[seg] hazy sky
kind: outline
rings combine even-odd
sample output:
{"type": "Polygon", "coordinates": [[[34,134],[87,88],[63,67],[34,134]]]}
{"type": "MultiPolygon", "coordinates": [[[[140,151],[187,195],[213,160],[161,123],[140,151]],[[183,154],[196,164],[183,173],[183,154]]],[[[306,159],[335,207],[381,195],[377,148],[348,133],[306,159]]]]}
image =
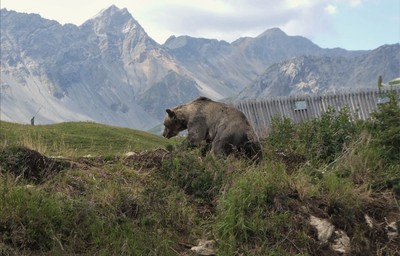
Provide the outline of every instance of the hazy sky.
{"type": "Polygon", "coordinates": [[[114,4],[119,8],[126,8],[152,38],[161,44],[171,35],[187,35],[195,37],[213,38],[230,42],[241,37],[249,36],[254,37],[260,34],[269,28],[278,27],[290,35],[301,35],[307,37],[320,46],[326,48],[340,47],[351,50],[358,50],[373,49],[384,44],[400,43],[400,0],[394,0],[83,0],[1,0],[1,8],[29,13],[39,13],[43,18],[56,20],[62,24],[69,23],[80,25],[104,9],[114,4]]]}

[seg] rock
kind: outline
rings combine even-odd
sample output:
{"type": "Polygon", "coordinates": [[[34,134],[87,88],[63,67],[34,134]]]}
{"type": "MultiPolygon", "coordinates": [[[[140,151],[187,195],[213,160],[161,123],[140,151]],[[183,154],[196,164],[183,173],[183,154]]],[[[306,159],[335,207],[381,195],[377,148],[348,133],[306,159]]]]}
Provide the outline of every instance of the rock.
{"type": "Polygon", "coordinates": [[[199,240],[199,241],[198,245],[191,248],[191,251],[196,253],[198,255],[216,255],[215,253],[215,249],[214,249],[216,242],[215,240],[199,240]]]}
{"type": "Polygon", "coordinates": [[[310,218],[310,224],[317,230],[318,240],[322,243],[326,243],[332,235],[335,229],[335,228],[329,221],[325,219],[321,219],[317,217],[311,215],[310,218]]]}
{"type": "Polygon", "coordinates": [[[128,157],[137,155],[137,153],[135,152],[128,152],[124,154],[126,155],[124,156],[128,157]]]}
{"type": "Polygon", "coordinates": [[[373,221],[371,217],[368,216],[370,215],[365,214],[364,217],[367,224],[370,228],[373,228],[374,224],[373,226],[373,221]]]}
{"type": "Polygon", "coordinates": [[[397,222],[393,221],[393,222],[388,223],[386,227],[385,228],[387,235],[389,239],[389,240],[393,240],[394,239],[398,236],[399,236],[397,225],[397,222]]]}
{"type": "Polygon", "coordinates": [[[329,220],[319,218],[311,215],[310,218],[310,223],[317,231],[318,240],[323,244],[328,242],[330,239],[330,248],[334,251],[340,254],[345,254],[349,252],[351,248],[350,245],[350,239],[346,233],[342,230],[335,230],[335,226],[328,221],[329,220]]]}
{"type": "Polygon", "coordinates": [[[341,254],[345,254],[349,252],[350,250],[350,239],[344,231],[340,230],[336,230],[335,232],[334,230],[334,235],[335,239],[334,240],[331,244],[331,249],[341,254]]]}

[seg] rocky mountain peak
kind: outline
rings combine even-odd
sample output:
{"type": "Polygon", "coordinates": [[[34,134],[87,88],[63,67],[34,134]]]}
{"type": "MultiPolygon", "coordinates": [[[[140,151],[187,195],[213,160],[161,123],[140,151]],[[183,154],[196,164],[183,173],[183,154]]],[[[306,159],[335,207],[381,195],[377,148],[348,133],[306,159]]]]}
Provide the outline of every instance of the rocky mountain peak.
{"type": "Polygon", "coordinates": [[[225,41],[220,41],[215,39],[197,38],[192,37],[188,36],[178,36],[180,37],[170,36],[166,41],[163,46],[164,46],[172,50],[175,49],[184,49],[193,51],[198,52],[204,52],[217,50],[222,47],[227,46],[225,47],[229,47],[229,43],[225,41]]]}
{"type": "Polygon", "coordinates": [[[285,32],[278,28],[270,28],[272,29],[268,29],[264,32],[258,36],[257,37],[257,38],[274,37],[288,37],[288,36],[285,32]]]}
{"type": "Polygon", "coordinates": [[[130,58],[137,58],[141,53],[147,49],[152,49],[159,46],[153,39],[151,39],[139,23],[132,16],[126,8],[121,9],[114,5],[113,5],[108,8],[101,11],[91,19],[84,23],[81,28],[89,33],[92,33],[92,37],[95,41],[99,40],[99,45],[102,52],[106,51],[112,55],[109,55],[113,58],[117,55],[123,55],[122,51],[130,54],[130,58]]]}
{"type": "Polygon", "coordinates": [[[111,20],[116,19],[120,21],[125,20],[123,21],[127,21],[133,19],[132,15],[129,12],[126,8],[121,9],[114,5],[100,11],[99,13],[92,18],[92,20],[102,20],[107,19],[111,20]]]}
{"type": "Polygon", "coordinates": [[[116,15],[119,16],[123,15],[127,15],[131,17],[131,16],[127,9],[125,8],[120,9],[115,5],[111,5],[111,6],[102,10],[99,14],[107,16],[112,16],[116,15]]]}
{"type": "Polygon", "coordinates": [[[311,51],[318,51],[320,48],[307,38],[300,36],[290,36],[278,28],[273,28],[267,30],[258,36],[254,40],[255,42],[260,43],[267,44],[268,47],[275,49],[280,49],[284,51],[297,51],[298,48],[302,48],[311,51]]]}
{"type": "Polygon", "coordinates": [[[86,22],[81,26],[84,28],[92,28],[98,34],[108,33],[109,34],[127,34],[132,32],[145,34],[144,30],[136,20],[132,16],[126,8],[120,9],[114,5],[108,8],[101,11],[91,19],[86,22]]]}

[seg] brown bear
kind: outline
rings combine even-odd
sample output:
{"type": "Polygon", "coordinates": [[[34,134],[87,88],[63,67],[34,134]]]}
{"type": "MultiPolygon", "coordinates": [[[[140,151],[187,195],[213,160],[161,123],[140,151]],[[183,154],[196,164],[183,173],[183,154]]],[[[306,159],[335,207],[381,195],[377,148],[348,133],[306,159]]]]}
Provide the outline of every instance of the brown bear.
{"type": "Polygon", "coordinates": [[[211,151],[216,155],[221,155],[226,156],[232,153],[245,156],[259,163],[262,157],[261,147],[257,137],[254,131],[246,117],[242,112],[230,105],[214,101],[205,97],[199,97],[193,101],[170,109],[166,109],[167,114],[164,121],[164,127],[163,137],[170,138],[175,136],[181,131],[188,129],[188,141],[190,146],[194,147],[198,146],[204,141],[211,146],[211,151]]]}

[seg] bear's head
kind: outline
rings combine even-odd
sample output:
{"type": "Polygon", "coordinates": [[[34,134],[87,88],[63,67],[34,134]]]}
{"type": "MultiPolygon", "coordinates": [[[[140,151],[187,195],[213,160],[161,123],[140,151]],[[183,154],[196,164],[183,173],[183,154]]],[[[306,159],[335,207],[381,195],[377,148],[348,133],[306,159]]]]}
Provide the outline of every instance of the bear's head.
{"type": "Polygon", "coordinates": [[[169,138],[173,137],[177,135],[182,131],[187,129],[187,123],[185,119],[178,117],[177,113],[174,111],[170,109],[166,109],[167,114],[164,120],[164,127],[163,136],[169,139],[169,138]]]}

